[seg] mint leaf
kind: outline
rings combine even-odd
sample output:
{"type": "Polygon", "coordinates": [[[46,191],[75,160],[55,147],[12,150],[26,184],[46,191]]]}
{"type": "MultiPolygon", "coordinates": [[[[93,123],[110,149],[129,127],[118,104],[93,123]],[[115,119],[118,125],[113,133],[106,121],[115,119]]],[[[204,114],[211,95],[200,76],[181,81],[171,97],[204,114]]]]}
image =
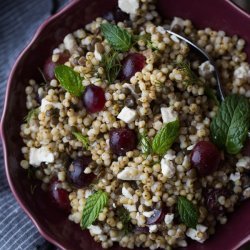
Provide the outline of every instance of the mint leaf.
{"type": "Polygon", "coordinates": [[[180,125],[179,120],[175,120],[175,121],[164,124],[163,128],[157,133],[153,140],[152,146],[153,152],[159,155],[164,155],[168,149],[172,146],[173,142],[175,141],[179,134],[180,125]]]}
{"type": "Polygon", "coordinates": [[[103,55],[102,61],[103,67],[105,71],[107,79],[109,84],[113,84],[117,77],[120,71],[121,67],[121,65],[119,57],[117,52],[112,52],[112,51],[107,54],[103,55]]]}
{"type": "Polygon", "coordinates": [[[108,194],[105,192],[100,190],[91,195],[87,198],[85,206],[83,210],[81,222],[81,228],[84,229],[85,229],[91,225],[97,218],[99,214],[107,204],[108,202],[108,194]]]}
{"type": "Polygon", "coordinates": [[[31,109],[28,113],[24,118],[24,121],[28,123],[33,119],[36,119],[38,117],[40,110],[40,108],[34,108],[36,109],[31,109]]]}
{"type": "Polygon", "coordinates": [[[145,135],[147,134],[144,133],[142,134],[140,134],[140,140],[139,144],[141,148],[142,153],[147,155],[150,154],[151,150],[151,143],[149,137],[145,135]]]}
{"type": "Polygon", "coordinates": [[[250,108],[249,101],[246,97],[238,95],[231,95],[227,97],[222,103],[220,108],[217,114],[213,119],[210,127],[212,139],[215,144],[220,148],[226,150],[227,153],[231,154],[235,154],[239,153],[246,139],[249,127],[250,127],[250,108]]]}
{"type": "Polygon", "coordinates": [[[82,78],[78,72],[76,72],[71,68],[65,65],[60,65],[55,67],[55,75],[58,80],[63,88],[71,94],[75,96],[80,96],[83,92],[85,88],[82,84],[82,78]]]}
{"type": "Polygon", "coordinates": [[[123,29],[118,26],[114,24],[108,23],[105,23],[101,24],[101,30],[105,38],[115,50],[119,51],[124,52],[128,51],[132,46],[133,40],[132,35],[125,29],[123,29]]]}
{"type": "Polygon", "coordinates": [[[76,138],[77,140],[81,142],[86,149],[88,149],[89,144],[88,137],[87,137],[83,135],[79,132],[72,132],[72,133],[76,138]]]}
{"type": "Polygon", "coordinates": [[[178,212],[180,216],[182,222],[187,226],[195,229],[198,222],[198,212],[197,208],[193,205],[193,203],[186,198],[182,196],[178,197],[178,202],[177,204],[178,212]]]}

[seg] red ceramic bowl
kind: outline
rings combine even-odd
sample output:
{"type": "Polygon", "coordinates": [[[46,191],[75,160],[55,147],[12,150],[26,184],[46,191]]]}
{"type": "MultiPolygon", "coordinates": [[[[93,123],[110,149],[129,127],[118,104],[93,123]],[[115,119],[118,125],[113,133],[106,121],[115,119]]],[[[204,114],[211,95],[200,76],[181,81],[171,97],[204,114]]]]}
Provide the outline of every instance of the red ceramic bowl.
{"type": "MultiPolygon", "coordinates": [[[[82,249],[83,250],[91,249],[96,250],[101,249],[100,245],[94,242],[86,231],[82,231],[79,226],[69,221],[66,215],[62,213],[47,201],[46,194],[42,193],[38,188],[33,196],[30,191],[30,183],[25,172],[21,168],[19,163],[22,158],[20,150],[22,145],[22,141],[19,135],[20,126],[26,113],[25,102],[25,86],[30,78],[38,79],[40,77],[37,69],[42,67],[45,60],[66,34],[82,26],[98,16],[102,15],[115,6],[116,0],[77,0],[72,2],[59,13],[45,22],[38,30],[32,41],[19,57],[12,70],[8,81],[5,104],[1,125],[5,162],[6,173],[9,184],[13,193],[20,205],[34,223],[42,235],[48,240],[63,249],[74,250],[82,249]]],[[[158,4],[158,8],[164,17],[169,17],[178,16],[191,19],[197,27],[209,27],[224,30],[230,34],[237,34],[244,38],[250,43],[250,17],[236,6],[225,0],[159,0],[158,4]]],[[[219,249],[228,250],[236,249],[244,243],[250,240],[250,200],[239,206],[236,212],[230,216],[229,222],[226,225],[218,227],[215,235],[208,240],[205,244],[200,244],[192,242],[187,249],[198,250],[215,250],[219,249]]],[[[246,50],[250,59],[250,47],[248,43],[246,50]]],[[[116,245],[113,249],[119,249],[116,245]]]]}

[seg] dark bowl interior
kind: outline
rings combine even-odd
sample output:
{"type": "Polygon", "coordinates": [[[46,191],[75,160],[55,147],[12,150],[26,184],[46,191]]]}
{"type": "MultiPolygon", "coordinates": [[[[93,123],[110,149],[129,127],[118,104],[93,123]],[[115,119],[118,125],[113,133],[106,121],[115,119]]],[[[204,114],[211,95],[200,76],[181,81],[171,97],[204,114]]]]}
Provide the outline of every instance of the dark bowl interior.
{"type": "MultiPolygon", "coordinates": [[[[102,249],[99,244],[95,243],[86,231],[82,231],[79,226],[69,221],[66,215],[61,212],[49,202],[48,198],[38,187],[33,195],[30,191],[30,180],[28,180],[26,172],[22,170],[19,163],[22,158],[20,150],[22,145],[22,141],[19,135],[20,126],[26,113],[25,100],[25,87],[30,78],[38,80],[41,76],[38,70],[52,51],[62,40],[66,34],[77,29],[97,17],[102,15],[115,6],[117,0],[81,0],[73,3],[60,13],[54,17],[46,24],[41,27],[29,47],[22,54],[19,58],[12,71],[8,83],[4,113],[2,121],[2,133],[5,155],[6,173],[12,190],[17,200],[36,225],[41,233],[49,240],[63,249],[81,250],[93,249],[94,250],[102,249]]],[[[250,27],[250,18],[225,0],[213,0],[209,1],[194,0],[190,1],[184,0],[160,0],[158,4],[161,14],[165,17],[179,16],[192,19],[197,27],[210,27],[227,31],[230,34],[239,34],[250,42],[250,33],[248,27],[250,27]]],[[[217,249],[231,250],[249,240],[250,228],[250,217],[249,213],[250,205],[250,200],[241,205],[235,213],[231,215],[228,225],[218,227],[216,234],[203,245],[192,242],[188,248],[200,250],[217,249]]],[[[116,246],[111,249],[121,249],[116,246]]],[[[250,50],[248,45],[247,50],[249,54],[250,50]]]]}

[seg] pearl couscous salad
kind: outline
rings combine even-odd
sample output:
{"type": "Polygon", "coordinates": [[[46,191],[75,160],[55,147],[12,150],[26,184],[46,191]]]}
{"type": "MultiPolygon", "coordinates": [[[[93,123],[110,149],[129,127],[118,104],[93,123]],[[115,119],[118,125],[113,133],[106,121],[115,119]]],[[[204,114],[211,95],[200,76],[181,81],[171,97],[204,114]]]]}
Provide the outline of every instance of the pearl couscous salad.
{"type": "Polygon", "coordinates": [[[117,8],[72,33],[68,34],[48,59],[41,70],[44,78],[44,82],[37,82],[31,79],[26,89],[28,113],[21,127],[21,134],[24,144],[22,151],[24,158],[20,165],[40,181],[42,189],[49,193],[56,206],[64,211],[69,220],[88,230],[95,241],[100,242],[103,248],[111,247],[115,243],[132,249],[136,247],[171,249],[177,247],[186,247],[191,240],[203,243],[214,233],[216,224],[227,224],[228,214],[234,211],[240,202],[250,197],[250,142],[248,135],[250,124],[250,69],[244,50],[245,41],[235,36],[229,37],[222,31],[215,31],[208,28],[197,30],[190,21],[177,17],[172,20],[163,20],[155,10],[154,0],[119,0],[117,8]],[[185,42],[167,33],[166,28],[187,37],[207,52],[216,63],[226,95],[224,101],[217,97],[214,67],[207,61],[202,61],[185,42]]]}

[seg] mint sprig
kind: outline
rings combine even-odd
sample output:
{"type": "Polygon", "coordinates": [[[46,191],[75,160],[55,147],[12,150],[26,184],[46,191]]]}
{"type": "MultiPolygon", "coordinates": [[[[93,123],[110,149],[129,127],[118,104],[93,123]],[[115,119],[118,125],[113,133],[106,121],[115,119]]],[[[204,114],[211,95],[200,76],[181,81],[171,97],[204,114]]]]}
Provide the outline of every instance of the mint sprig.
{"type": "Polygon", "coordinates": [[[227,153],[231,154],[235,154],[239,153],[242,148],[247,137],[247,135],[250,125],[250,106],[249,101],[246,97],[238,95],[231,95],[227,97],[222,103],[218,112],[212,121],[210,129],[213,142],[220,148],[226,150],[227,153]]]}
{"type": "Polygon", "coordinates": [[[170,148],[178,136],[179,135],[180,123],[178,119],[174,121],[164,124],[164,125],[156,135],[153,140],[152,144],[152,148],[153,152],[159,155],[164,155],[169,148],[170,150],[170,148]]]}
{"type": "Polygon", "coordinates": [[[84,229],[85,229],[91,225],[97,218],[99,214],[107,204],[108,202],[108,194],[105,192],[100,190],[91,195],[87,198],[85,206],[83,210],[81,222],[81,228],[84,229]]]}
{"type": "Polygon", "coordinates": [[[79,73],[75,71],[71,68],[65,65],[57,65],[55,69],[55,75],[58,80],[63,88],[71,94],[79,97],[83,92],[85,88],[82,84],[82,78],[79,73]]]}
{"type": "Polygon", "coordinates": [[[115,51],[125,52],[129,50],[132,46],[133,42],[133,38],[131,34],[125,29],[121,28],[118,26],[114,24],[108,23],[105,23],[101,24],[101,29],[102,33],[107,41],[109,42],[113,49],[117,50],[115,51]]]}
{"type": "Polygon", "coordinates": [[[195,229],[198,222],[198,217],[199,217],[197,208],[193,205],[193,203],[186,198],[182,196],[179,196],[177,205],[178,211],[179,214],[182,222],[187,226],[195,229]]]}
{"type": "Polygon", "coordinates": [[[79,132],[72,132],[72,133],[76,138],[77,140],[81,142],[86,149],[88,149],[89,145],[89,142],[88,137],[87,137],[83,135],[79,132]]]}

